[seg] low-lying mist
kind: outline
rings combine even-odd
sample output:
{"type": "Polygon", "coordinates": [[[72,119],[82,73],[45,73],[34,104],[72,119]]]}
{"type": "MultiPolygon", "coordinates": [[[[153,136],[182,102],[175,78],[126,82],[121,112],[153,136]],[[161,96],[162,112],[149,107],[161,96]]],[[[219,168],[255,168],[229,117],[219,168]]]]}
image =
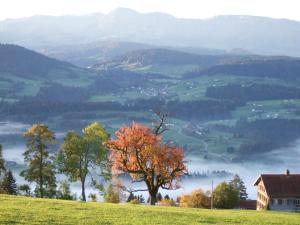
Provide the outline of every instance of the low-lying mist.
{"type": "MultiPolygon", "coordinates": [[[[184,178],[181,184],[181,188],[174,190],[159,190],[163,195],[167,194],[174,198],[183,193],[187,193],[195,189],[211,190],[212,180],[215,186],[223,181],[228,181],[232,179],[234,174],[238,174],[244,181],[246,185],[249,198],[256,199],[256,188],[252,185],[260,174],[277,173],[284,173],[286,169],[289,169],[291,173],[300,173],[300,166],[299,162],[300,158],[300,139],[293,143],[288,147],[280,149],[277,149],[267,153],[258,155],[255,157],[243,162],[237,163],[228,163],[217,161],[207,160],[190,156],[187,160],[189,173],[199,172],[224,171],[229,172],[232,176],[220,177],[210,177],[210,176],[202,178],[184,178]]],[[[25,142],[14,145],[13,143],[3,143],[3,152],[4,158],[8,161],[13,161],[20,165],[24,164],[23,155],[22,155],[26,147],[25,142]]],[[[0,137],[9,134],[22,134],[29,125],[19,123],[1,122],[0,125],[0,137]]],[[[12,166],[15,177],[19,183],[24,183],[24,179],[19,176],[20,168],[15,169],[12,166]]],[[[72,191],[80,197],[80,185],[75,183],[71,185],[72,191]]],[[[127,180],[123,182],[129,186],[136,188],[144,187],[142,183],[136,184],[132,184],[127,180]]],[[[97,193],[97,190],[87,187],[87,196],[90,193],[97,193]]],[[[60,138],[63,137],[64,133],[59,133],[60,138]]],[[[61,176],[59,179],[63,179],[61,176]]],[[[142,193],[146,196],[147,194],[142,193]]]]}

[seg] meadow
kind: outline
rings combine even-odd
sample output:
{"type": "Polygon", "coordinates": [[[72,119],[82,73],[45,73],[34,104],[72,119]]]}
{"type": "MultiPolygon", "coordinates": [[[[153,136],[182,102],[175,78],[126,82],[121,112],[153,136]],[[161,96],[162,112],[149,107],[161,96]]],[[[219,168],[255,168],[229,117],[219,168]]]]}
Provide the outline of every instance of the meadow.
{"type": "Polygon", "coordinates": [[[37,199],[25,197],[19,197],[4,195],[0,195],[0,224],[84,224],[119,224],[136,225],[140,224],[147,225],[156,225],[171,224],[175,225],[196,224],[242,224],[257,225],[264,224],[268,225],[283,224],[299,224],[300,218],[300,214],[295,213],[273,212],[267,211],[263,212],[244,210],[219,210],[197,209],[192,209],[173,207],[152,206],[125,204],[95,203],[90,202],[86,203],[75,201],[56,200],[44,199],[37,199]]]}

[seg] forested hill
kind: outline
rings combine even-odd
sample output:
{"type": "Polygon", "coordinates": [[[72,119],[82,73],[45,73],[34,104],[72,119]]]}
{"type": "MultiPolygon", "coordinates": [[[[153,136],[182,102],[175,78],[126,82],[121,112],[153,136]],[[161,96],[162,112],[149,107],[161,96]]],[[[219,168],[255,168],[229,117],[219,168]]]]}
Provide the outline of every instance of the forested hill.
{"type": "Polygon", "coordinates": [[[74,68],[71,64],[47,57],[43,55],[22,47],[16,45],[0,44],[0,72],[13,74],[21,77],[28,78],[47,77],[51,71],[58,70],[63,70],[67,72],[71,72],[74,68]]]}
{"type": "Polygon", "coordinates": [[[109,41],[99,41],[85,44],[75,45],[50,46],[38,46],[33,49],[45,55],[64,61],[69,62],[75,65],[82,67],[88,67],[101,62],[109,61],[117,57],[132,51],[136,51],[137,50],[155,48],[154,46],[140,43],[130,42],[126,42],[107,40],[109,41]]]}
{"type": "Polygon", "coordinates": [[[261,56],[253,55],[221,54],[199,54],[187,52],[183,49],[158,48],[154,48],[150,49],[141,49],[125,53],[105,62],[101,61],[98,63],[92,66],[92,69],[98,70],[110,68],[122,68],[131,70],[138,68],[148,67],[143,69],[149,70],[149,66],[158,68],[158,70],[162,70],[162,68],[166,68],[167,70],[171,67],[177,67],[177,70],[181,70],[185,68],[202,68],[200,69],[208,68],[212,66],[222,64],[244,60],[258,59],[259,60],[264,57],[261,56]]]}
{"type": "Polygon", "coordinates": [[[271,57],[264,57],[266,58],[256,59],[244,60],[228,63],[217,65],[201,70],[192,72],[186,74],[185,78],[194,78],[203,75],[233,75],[251,77],[260,77],[264,78],[265,77],[283,79],[289,80],[300,79],[300,58],[278,57],[277,58],[271,57]]]}

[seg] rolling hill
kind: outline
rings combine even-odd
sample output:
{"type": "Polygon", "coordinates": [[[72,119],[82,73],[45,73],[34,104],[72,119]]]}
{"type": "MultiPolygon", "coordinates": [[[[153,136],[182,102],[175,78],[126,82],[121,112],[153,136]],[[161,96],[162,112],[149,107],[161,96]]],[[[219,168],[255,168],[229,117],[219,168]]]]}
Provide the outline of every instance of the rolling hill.
{"type": "Polygon", "coordinates": [[[157,73],[168,76],[173,77],[180,76],[185,73],[195,71],[212,67],[212,66],[241,60],[245,60],[254,58],[258,59],[262,56],[248,55],[222,54],[209,55],[203,55],[186,52],[183,49],[182,51],[166,48],[151,48],[153,49],[148,49],[132,51],[126,53],[122,55],[118,56],[111,60],[105,62],[101,62],[96,64],[91,67],[91,69],[98,71],[116,68],[126,70],[138,72],[143,73],[157,73]]]}
{"type": "Polygon", "coordinates": [[[47,86],[47,83],[56,83],[64,86],[75,87],[83,87],[89,85],[93,77],[92,73],[88,71],[72,65],[72,64],[56,60],[19,46],[14,45],[0,44],[0,87],[1,97],[12,99],[19,98],[23,96],[32,96],[36,95],[41,87],[47,86]]]}
{"type": "Polygon", "coordinates": [[[95,64],[103,63],[105,62],[114,60],[121,57],[124,58],[124,55],[130,55],[131,52],[137,52],[141,50],[158,49],[172,50],[177,51],[194,54],[201,55],[220,55],[228,53],[229,54],[241,55],[250,54],[249,52],[246,52],[240,49],[227,52],[223,50],[217,49],[213,49],[197,47],[164,46],[150,45],[140,43],[119,41],[113,40],[109,40],[105,41],[101,41],[84,44],[71,45],[53,46],[33,46],[32,48],[36,51],[49,57],[68,62],[80,67],[89,67],[95,64]]]}

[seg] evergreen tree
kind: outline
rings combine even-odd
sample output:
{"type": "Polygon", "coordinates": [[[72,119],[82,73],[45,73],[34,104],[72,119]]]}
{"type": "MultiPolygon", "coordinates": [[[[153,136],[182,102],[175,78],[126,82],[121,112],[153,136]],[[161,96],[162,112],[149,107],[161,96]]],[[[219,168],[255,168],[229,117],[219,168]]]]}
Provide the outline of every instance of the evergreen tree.
{"type": "Polygon", "coordinates": [[[170,200],[170,198],[168,194],[167,193],[164,197],[165,200],[170,200]]]}
{"type": "Polygon", "coordinates": [[[45,197],[51,198],[55,196],[56,192],[56,181],[54,167],[53,159],[49,156],[48,145],[55,143],[55,137],[54,133],[49,130],[48,127],[42,124],[35,124],[25,132],[25,136],[27,139],[27,150],[23,153],[25,161],[28,165],[27,169],[21,172],[20,175],[24,177],[27,181],[36,183],[35,194],[38,197],[44,198],[45,197]]]}
{"type": "Polygon", "coordinates": [[[237,173],[232,180],[228,183],[235,188],[239,192],[239,196],[240,200],[246,200],[248,197],[247,190],[246,192],[246,187],[243,181],[239,176],[237,173]]]}
{"type": "Polygon", "coordinates": [[[2,176],[3,177],[6,171],[5,165],[5,161],[2,154],[2,146],[0,143],[0,180],[2,176]]]}
{"type": "Polygon", "coordinates": [[[127,199],[127,202],[129,202],[136,198],[136,197],[131,191],[127,199]]]}
{"type": "Polygon", "coordinates": [[[140,203],[145,203],[145,198],[141,195],[139,195],[138,198],[137,198],[140,203]]]}
{"type": "Polygon", "coordinates": [[[17,187],[15,178],[14,178],[12,173],[11,170],[8,170],[5,174],[5,175],[2,182],[1,183],[1,189],[2,189],[4,193],[11,195],[17,195],[17,187]]]}
{"type": "Polygon", "coordinates": [[[157,198],[157,201],[161,201],[163,198],[160,192],[157,194],[156,200],[157,198]]]}

